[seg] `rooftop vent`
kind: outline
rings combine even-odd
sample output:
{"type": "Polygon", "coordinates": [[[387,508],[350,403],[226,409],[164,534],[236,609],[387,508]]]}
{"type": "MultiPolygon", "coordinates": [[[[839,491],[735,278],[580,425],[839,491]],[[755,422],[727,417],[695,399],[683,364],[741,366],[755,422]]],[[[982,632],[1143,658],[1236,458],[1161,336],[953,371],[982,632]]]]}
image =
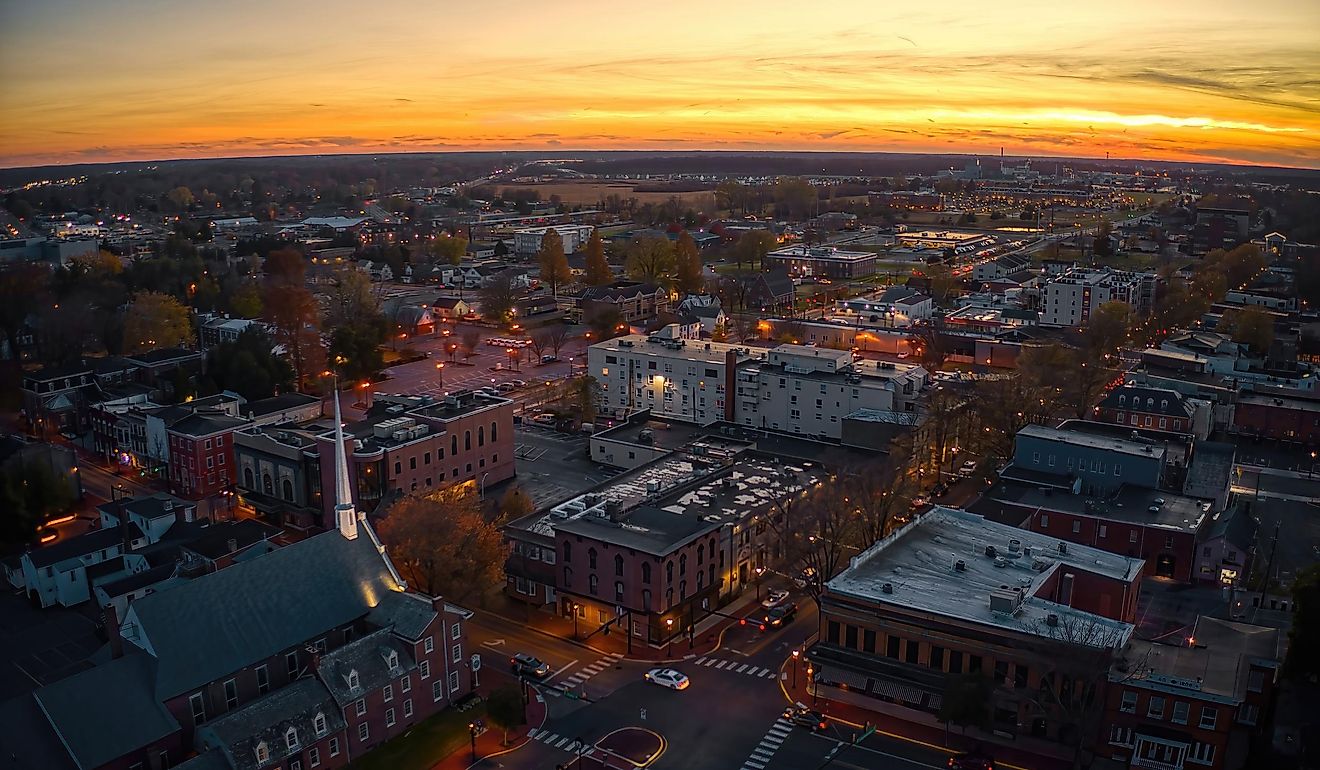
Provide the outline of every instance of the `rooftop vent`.
{"type": "Polygon", "coordinates": [[[962,572],[966,572],[966,562],[963,560],[955,560],[953,564],[953,568],[955,571],[962,572]]]}
{"type": "Polygon", "coordinates": [[[893,587],[892,583],[887,582],[882,585],[882,593],[887,594],[893,594],[893,587]]]}
{"type": "Polygon", "coordinates": [[[989,595],[989,609],[993,612],[1012,615],[1019,609],[1022,599],[1022,594],[1017,591],[1000,588],[992,590],[989,595]]]}
{"type": "Polygon", "coordinates": [[[996,568],[1005,568],[1009,564],[1008,560],[1002,557],[996,557],[993,563],[996,568]]]}
{"type": "Polygon", "coordinates": [[[1010,539],[1008,543],[1008,553],[1012,555],[1021,554],[1022,542],[1018,539],[1010,539]]]}
{"type": "Polygon", "coordinates": [[[985,555],[988,557],[995,558],[997,555],[997,550],[995,546],[991,545],[986,545],[984,551],[985,555]]]}
{"type": "Polygon", "coordinates": [[[1051,613],[1046,616],[1046,625],[1050,627],[1057,627],[1059,623],[1059,618],[1057,614],[1051,613]]]}
{"type": "Polygon", "coordinates": [[[1058,553],[1065,555],[1068,553],[1067,543],[1062,541],[1058,542],[1058,553]]]}

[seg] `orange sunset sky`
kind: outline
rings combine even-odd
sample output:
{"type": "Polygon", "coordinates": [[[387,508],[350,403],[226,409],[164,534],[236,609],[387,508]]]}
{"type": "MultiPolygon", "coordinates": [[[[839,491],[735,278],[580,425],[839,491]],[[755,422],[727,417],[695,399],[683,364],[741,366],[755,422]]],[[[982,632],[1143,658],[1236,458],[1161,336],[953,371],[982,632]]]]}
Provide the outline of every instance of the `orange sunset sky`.
{"type": "Polygon", "coordinates": [[[728,0],[635,4],[581,0],[394,1],[0,0],[0,166],[218,156],[477,149],[731,149],[995,153],[1191,160],[1320,167],[1320,2],[1301,0],[1221,0],[895,3],[887,0],[793,2],[728,0]]]}

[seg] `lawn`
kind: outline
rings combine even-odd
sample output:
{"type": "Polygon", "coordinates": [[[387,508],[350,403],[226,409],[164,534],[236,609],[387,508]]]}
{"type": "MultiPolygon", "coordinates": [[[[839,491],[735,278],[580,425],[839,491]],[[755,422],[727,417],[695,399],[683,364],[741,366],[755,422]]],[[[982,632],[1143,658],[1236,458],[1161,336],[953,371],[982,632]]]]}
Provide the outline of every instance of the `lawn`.
{"type": "Polygon", "coordinates": [[[471,721],[485,716],[485,706],[484,702],[466,711],[449,708],[427,720],[403,735],[389,741],[352,763],[353,770],[425,770],[455,751],[467,745],[470,740],[468,725],[471,721]]]}

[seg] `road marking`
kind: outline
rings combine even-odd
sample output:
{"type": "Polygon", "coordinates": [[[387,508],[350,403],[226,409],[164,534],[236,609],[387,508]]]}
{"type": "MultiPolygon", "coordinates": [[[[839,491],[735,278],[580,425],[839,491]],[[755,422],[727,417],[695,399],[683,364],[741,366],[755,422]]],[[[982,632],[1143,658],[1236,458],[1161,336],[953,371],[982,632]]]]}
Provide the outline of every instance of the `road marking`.
{"type": "Polygon", "coordinates": [[[749,668],[749,664],[743,664],[736,669],[736,673],[742,673],[749,668]]]}
{"type": "Polygon", "coordinates": [[[729,662],[721,660],[722,661],[717,662],[715,668],[723,670],[729,662]]]}
{"type": "Polygon", "coordinates": [[[570,739],[566,737],[561,739],[555,744],[555,748],[562,748],[570,739]]]}
{"type": "Polygon", "coordinates": [[[502,638],[484,641],[482,644],[484,646],[493,648],[501,646],[505,644],[506,640],[502,638]]]}
{"type": "Polygon", "coordinates": [[[532,739],[536,739],[538,735],[541,731],[536,728],[531,728],[528,732],[528,737],[532,739]]]}
{"type": "Polygon", "coordinates": [[[703,657],[698,658],[695,662],[700,665],[707,665],[708,658],[703,656],[703,657]]]}
{"type": "Polygon", "coordinates": [[[543,742],[548,744],[551,743],[559,737],[557,733],[552,733],[549,738],[545,738],[543,733],[542,743],[543,742]]]}
{"type": "Polygon", "coordinates": [[[749,759],[744,763],[743,768],[752,768],[755,770],[763,770],[766,766],[766,764],[753,761],[749,759]]]}
{"type": "Polygon", "coordinates": [[[579,662],[575,659],[566,664],[562,667],[554,672],[547,678],[547,682],[562,673],[579,662]]]}

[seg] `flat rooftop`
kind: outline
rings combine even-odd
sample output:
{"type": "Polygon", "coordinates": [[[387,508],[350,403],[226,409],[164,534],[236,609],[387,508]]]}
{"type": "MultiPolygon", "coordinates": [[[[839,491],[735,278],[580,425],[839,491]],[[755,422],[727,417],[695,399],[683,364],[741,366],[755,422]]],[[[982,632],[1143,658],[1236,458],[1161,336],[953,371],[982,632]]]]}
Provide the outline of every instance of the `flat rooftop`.
{"type": "Polygon", "coordinates": [[[815,246],[794,245],[768,252],[765,256],[782,259],[809,260],[831,262],[855,262],[878,258],[874,252],[854,251],[848,251],[826,246],[815,246]]]}
{"type": "Polygon", "coordinates": [[[631,334],[591,345],[591,349],[610,353],[655,355],[698,362],[724,364],[728,352],[733,351],[739,362],[765,357],[764,349],[726,343],[692,340],[668,340],[640,334],[631,334]]]}
{"type": "Polygon", "coordinates": [[[1021,429],[1017,435],[1075,445],[1089,448],[1120,452],[1126,454],[1147,457],[1161,457],[1167,452],[1164,446],[1141,441],[1097,435],[1077,431],[1063,430],[1035,424],[1029,424],[1021,429]]]}
{"type": "Polygon", "coordinates": [[[1038,508],[1047,512],[1054,511],[1136,524],[1173,531],[1197,532],[1208,515],[1201,500],[1172,492],[1125,485],[1115,494],[1106,498],[1095,498],[1055,489],[1046,490],[1031,482],[1001,478],[983,495],[985,499],[1023,507],[1038,508]]]}
{"type": "Polygon", "coordinates": [[[1191,643],[1185,643],[1185,637],[1178,635],[1178,644],[1164,644],[1141,640],[1134,641],[1109,676],[1111,680],[1132,680],[1132,672],[1122,670],[1123,666],[1137,660],[1146,670],[1145,674],[1136,678],[1136,682],[1149,688],[1167,692],[1192,690],[1223,700],[1236,700],[1245,697],[1248,680],[1246,664],[1252,660],[1272,668],[1283,658],[1283,635],[1278,629],[1200,616],[1190,634],[1191,643]]]}
{"type": "Polygon", "coordinates": [[[1073,619],[1099,631],[1091,637],[1109,642],[1127,641],[1134,629],[1131,625],[1043,599],[1035,595],[1058,568],[1082,570],[1119,580],[1134,579],[1141,573],[1145,561],[1067,542],[1066,553],[1060,553],[1058,539],[992,521],[962,510],[937,507],[855,557],[849,567],[827,583],[829,593],[931,613],[1029,635],[1056,637],[1073,619]],[[991,611],[990,594],[1004,587],[1023,589],[1024,599],[1013,613],[991,611]],[[1016,540],[1036,556],[1010,558],[1009,540],[1016,540]],[[985,556],[986,546],[994,545],[1002,559],[985,556]],[[1058,626],[1049,626],[1046,618],[1053,613],[1061,620],[1058,626]],[[954,562],[962,559],[965,571],[954,570],[954,562]]]}

